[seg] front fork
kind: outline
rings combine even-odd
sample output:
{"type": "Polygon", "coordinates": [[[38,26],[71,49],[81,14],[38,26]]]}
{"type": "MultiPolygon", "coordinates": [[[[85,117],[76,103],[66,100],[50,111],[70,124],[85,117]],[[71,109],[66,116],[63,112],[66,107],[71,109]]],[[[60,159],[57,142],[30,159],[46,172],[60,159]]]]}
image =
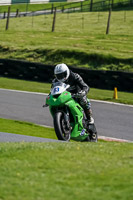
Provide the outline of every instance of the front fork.
{"type": "Polygon", "coordinates": [[[70,126],[70,120],[69,111],[67,107],[67,106],[63,107],[62,108],[60,107],[55,107],[57,108],[50,107],[50,111],[53,117],[54,117],[55,113],[58,112],[62,112],[64,116],[64,123],[65,127],[69,130],[71,129],[70,126]]]}
{"type": "Polygon", "coordinates": [[[66,126],[67,129],[70,130],[70,119],[69,112],[67,107],[65,107],[64,116],[64,122],[66,126]]]}

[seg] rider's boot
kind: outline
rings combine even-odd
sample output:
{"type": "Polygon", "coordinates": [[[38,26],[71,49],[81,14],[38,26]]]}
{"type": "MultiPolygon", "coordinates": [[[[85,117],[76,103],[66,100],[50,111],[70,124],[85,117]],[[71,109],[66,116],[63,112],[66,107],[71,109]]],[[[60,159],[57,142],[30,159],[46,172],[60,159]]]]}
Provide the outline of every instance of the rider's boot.
{"type": "Polygon", "coordinates": [[[84,109],[84,111],[88,120],[89,124],[94,124],[94,120],[92,116],[92,111],[89,107],[89,109],[85,108],[87,109],[84,109]]]}

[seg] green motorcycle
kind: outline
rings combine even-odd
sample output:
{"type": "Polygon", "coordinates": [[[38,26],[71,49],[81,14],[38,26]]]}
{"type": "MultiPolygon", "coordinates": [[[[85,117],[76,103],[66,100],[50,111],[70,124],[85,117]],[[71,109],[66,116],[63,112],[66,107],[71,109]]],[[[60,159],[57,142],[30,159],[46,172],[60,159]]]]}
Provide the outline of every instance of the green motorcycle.
{"type": "Polygon", "coordinates": [[[46,105],[43,106],[49,106],[49,109],[51,114],[53,118],[55,132],[59,140],[69,141],[71,139],[77,141],[84,141],[97,142],[97,133],[96,129],[95,124],[88,124],[88,122],[83,109],[71,94],[67,89],[71,86],[64,84],[66,83],[59,82],[55,82],[52,87],[50,94],[47,96],[46,101],[46,105]]]}

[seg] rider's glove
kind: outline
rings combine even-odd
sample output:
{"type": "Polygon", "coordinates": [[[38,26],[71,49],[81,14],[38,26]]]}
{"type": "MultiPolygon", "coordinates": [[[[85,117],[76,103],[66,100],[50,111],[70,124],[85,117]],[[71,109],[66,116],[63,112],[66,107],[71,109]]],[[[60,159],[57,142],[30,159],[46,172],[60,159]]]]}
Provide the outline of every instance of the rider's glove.
{"type": "Polygon", "coordinates": [[[79,98],[81,98],[86,95],[86,92],[82,90],[81,91],[75,94],[74,97],[79,98]]]}

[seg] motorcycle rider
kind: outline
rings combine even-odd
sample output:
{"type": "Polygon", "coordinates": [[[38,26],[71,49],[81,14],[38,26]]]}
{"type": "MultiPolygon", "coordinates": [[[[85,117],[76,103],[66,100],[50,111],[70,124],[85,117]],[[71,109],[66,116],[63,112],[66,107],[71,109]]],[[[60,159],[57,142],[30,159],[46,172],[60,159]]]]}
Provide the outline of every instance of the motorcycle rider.
{"type": "Polygon", "coordinates": [[[85,83],[80,75],[71,71],[66,64],[62,63],[55,66],[54,72],[55,78],[52,82],[52,84],[59,81],[70,85],[70,86],[67,90],[73,94],[74,94],[74,96],[78,102],[82,107],[83,108],[87,118],[89,122],[89,124],[93,124],[94,122],[94,118],[93,120],[91,106],[90,102],[87,98],[87,96],[86,96],[89,91],[89,88],[87,84],[85,83]]]}

